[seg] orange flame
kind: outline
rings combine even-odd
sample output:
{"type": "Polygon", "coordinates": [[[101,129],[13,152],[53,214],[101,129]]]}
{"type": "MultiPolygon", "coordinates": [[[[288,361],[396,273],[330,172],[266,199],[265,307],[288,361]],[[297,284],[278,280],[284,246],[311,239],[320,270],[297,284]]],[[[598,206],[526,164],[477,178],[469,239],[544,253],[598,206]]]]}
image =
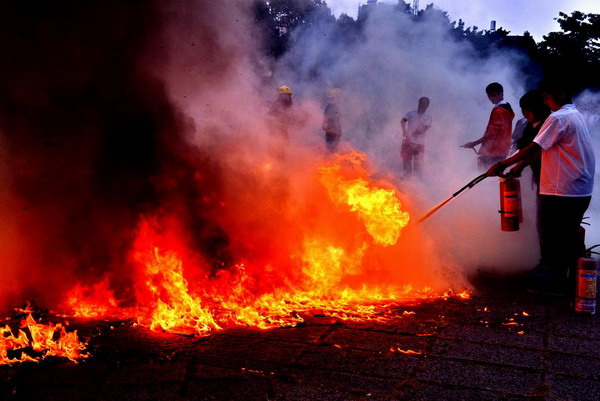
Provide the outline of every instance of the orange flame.
{"type": "Polygon", "coordinates": [[[66,358],[76,363],[80,359],[90,356],[84,351],[87,344],[79,341],[77,331],[68,332],[63,324],[45,324],[37,323],[33,317],[31,309],[26,309],[27,317],[22,320],[18,334],[14,335],[11,329],[8,325],[0,328],[0,365],[8,365],[27,361],[32,362],[38,362],[43,359],[54,356],[66,358]],[[27,354],[28,350],[33,350],[36,354],[32,356],[27,354]],[[9,353],[13,354],[12,358],[9,353]]]}
{"type": "Polygon", "coordinates": [[[410,218],[408,213],[400,209],[401,205],[394,190],[388,190],[374,187],[364,178],[349,179],[340,174],[344,163],[349,163],[356,171],[364,173],[363,165],[366,161],[366,155],[356,152],[345,155],[337,156],[337,162],[321,168],[321,181],[327,189],[332,200],[337,204],[347,204],[352,212],[356,212],[368,232],[378,244],[389,246],[397,242],[402,230],[408,223],[410,218]]]}
{"type": "MultiPolygon", "coordinates": [[[[71,292],[68,304],[78,316],[96,317],[112,313],[126,315],[151,329],[178,333],[206,335],[233,325],[244,325],[262,329],[295,325],[304,320],[300,314],[315,311],[339,318],[357,320],[384,319],[394,316],[402,317],[402,313],[393,312],[392,306],[406,300],[455,297],[468,298],[468,292],[438,292],[428,287],[418,290],[409,279],[420,278],[419,285],[434,274],[425,275],[423,265],[415,271],[413,262],[418,256],[431,254],[418,231],[406,232],[409,242],[398,241],[410,218],[409,214],[402,210],[399,195],[394,188],[383,188],[371,182],[366,168],[367,156],[353,151],[313,169],[313,187],[302,189],[303,201],[283,209],[281,217],[265,207],[281,201],[281,191],[264,191],[265,197],[273,196],[264,200],[255,191],[246,197],[236,192],[234,198],[221,201],[231,210],[243,198],[257,199],[253,212],[273,227],[273,233],[260,231],[262,242],[256,241],[255,219],[246,226],[238,219],[225,220],[232,237],[246,251],[237,256],[236,265],[211,272],[202,259],[184,245],[188,243],[174,216],[153,216],[142,218],[132,254],[138,268],[135,292],[137,307],[127,309],[118,307],[119,302],[107,287],[108,281],[89,290],[77,287],[71,292]]],[[[256,171],[266,174],[264,166],[259,166],[256,171]]],[[[274,180],[274,185],[281,185],[281,180],[274,180]]],[[[441,280],[433,283],[439,289],[441,280]]],[[[249,205],[243,204],[239,207],[245,210],[249,205]]]]}

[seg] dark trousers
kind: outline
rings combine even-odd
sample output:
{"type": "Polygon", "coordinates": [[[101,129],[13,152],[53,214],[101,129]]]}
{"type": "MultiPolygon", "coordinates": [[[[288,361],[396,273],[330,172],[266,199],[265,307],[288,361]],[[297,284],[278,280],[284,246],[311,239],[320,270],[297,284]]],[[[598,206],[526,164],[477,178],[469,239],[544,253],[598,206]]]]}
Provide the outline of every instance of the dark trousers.
{"type": "Polygon", "coordinates": [[[403,169],[406,175],[410,175],[414,172],[420,174],[422,170],[423,157],[424,153],[424,145],[411,143],[405,140],[402,144],[401,151],[401,155],[403,162],[403,169]]]}
{"type": "Polygon", "coordinates": [[[585,249],[585,245],[579,233],[579,228],[585,212],[590,204],[591,196],[583,197],[569,197],[546,195],[539,195],[539,229],[541,253],[541,264],[549,268],[551,274],[556,278],[566,278],[569,269],[574,269],[578,257],[580,257],[585,249]]]}

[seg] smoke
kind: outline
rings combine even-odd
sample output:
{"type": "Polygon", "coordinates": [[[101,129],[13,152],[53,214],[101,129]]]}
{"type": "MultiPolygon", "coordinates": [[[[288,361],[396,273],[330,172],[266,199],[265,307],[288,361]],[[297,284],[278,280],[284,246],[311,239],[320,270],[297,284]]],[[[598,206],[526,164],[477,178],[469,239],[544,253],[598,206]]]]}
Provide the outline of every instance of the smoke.
{"type": "MultiPolygon", "coordinates": [[[[131,266],[128,256],[140,215],[157,210],[177,191],[187,192],[191,203],[218,190],[218,184],[189,186],[197,168],[209,176],[218,176],[218,169],[209,159],[187,145],[185,137],[190,128],[189,123],[173,105],[158,72],[165,66],[167,56],[161,36],[168,10],[142,2],[67,2],[37,5],[33,10],[30,4],[15,2],[4,6],[1,19],[0,40],[5,53],[1,63],[0,100],[0,131],[2,135],[2,211],[3,221],[2,236],[7,238],[2,244],[3,273],[0,283],[2,291],[0,306],[31,298],[40,304],[55,305],[75,281],[92,282],[107,273],[113,272],[115,288],[124,291],[129,286],[131,266]]],[[[224,52],[215,34],[221,27],[205,25],[205,36],[197,48],[210,59],[221,60],[224,52]]],[[[192,220],[204,230],[202,238],[218,244],[219,230],[210,224],[201,224],[203,213],[195,213],[192,220]]],[[[204,79],[218,78],[227,60],[220,63],[202,63],[204,79]]],[[[216,9],[215,5],[204,5],[204,10],[216,9]]]]}
{"type": "MultiPolygon", "coordinates": [[[[455,42],[442,13],[430,9],[418,23],[406,12],[390,5],[380,4],[371,8],[364,22],[364,34],[354,41],[341,38],[339,29],[331,24],[318,22],[296,35],[293,47],[281,62],[278,74],[305,96],[323,97],[323,88],[340,87],[344,93],[342,104],[344,139],[368,153],[374,162],[394,178],[400,188],[418,199],[415,214],[423,213],[446,198],[481,173],[476,166],[476,156],[472,150],[460,148],[462,144],[479,138],[483,135],[492,106],[485,93],[486,84],[499,81],[504,87],[505,99],[515,108],[516,120],[521,117],[517,99],[526,91],[525,82],[531,79],[518,73],[522,58],[513,52],[499,51],[487,58],[479,58],[468,44],[455,42]],[[423,96],[430,97],[431,103],[428,111],[433,118],[433,125],[427,134],[424,176],[422,180],[403,180],[400,153],[401,137],[400,120],[410,110],[416,109],[418,99],[423,96]]],[[[499,193],[497,179],[488,179],[446,206],[423,224],[437,245],[437,251],[469,273],[481,268],[507,271],[531,267],[537,262],[538,254],[535,224],[535,200],[529,177],[522,178],[525,214],[525,223],[518,233],[501,233],[499,225],[499,193]]]]}
{"type": "MultiPolygon", "coordinates": [[[[343,149],[355,148],[369,154],[377,183],[395,182],[414,219],[479,174],[474,153],[458,146],[482,136],[491,107],[483,90],[489,82],[500,81],[513,108],[524,89],[513,55],[502,54],[486,59],[475,59],[473,50],[452,40],[435,12],[418,23],[391,6],[377,6],[365,21],[364,34],[341,37],[333,24],[315,22],[298,31],[287,54],[273,65],[258,54],[259,38],[246,1],[208,2],[189,0],[180,2],[120,2],[84,3],[72,1],[36,9],[17,4],[6,6],[0,18],[0,43],[6,51],[0,66],[1,201],[3,274],[0,278],[0,308],[29,298],[54,307],[76,282],[94,283],[107,276],[119,298],[131,297],[137,275],[131,253],[139,246],[158,246],[139,233],[145,226],[193,267],[187,277],[217,277],[243,263],[248,272],[270,277],[281,275],[299,260],[311,242],[303,241],[306,231],[333,237],[337,229],[350,233],[358,229],[330,210],[318,181],[317,167],[328,159],[321,131],[323,101],[328,88],[342,88],[343,149]],[[426,169],[422,180],[401,179],[399,121],[421,96],[429,96],[434,124],[428,134],[426,169]],[[294,88],[294,109],[285,163],[270,158],[269,109],[280,84],[294,88]]],[[[531,266],[537,260],[532,194],[525,190],[526,223],[519,233],[500,233],[497,209],[497,184],[490,178],[463,195],[418,227],[407,228],[396,249],[372,252],[366,276],[397,282],[438,283],[456,274],[456,265],[469,272],[482,267],[505,269],[531,266]],[[398,261],[398,271],[388,269],[390,260],[398,261]]],[[[250,284],[259,291],[267,291],[276,281],[258,280],[250,284]]],[[[339,241],[362,252],[353,235],[339,241]]],[[[452,282],[462,284],[460,274],[452,282]]]]}
{"type": "Polygon", "coordinates": [[[594,146],[594,150],[596,157],[596,172],[594,186],[594,193],[589,207],[584,216],[585,223],[583,226],[586,230],[586,245],[588,248],[600,243],[600,221],[598,217],[600,216],[600,197],[596,196],[600,188],[600,167],[598,159],[600,152],[600,92],[592,90],[584,90],[573,99],[574,103],[578,109],[583,115],[589,129],[594,146]]]}

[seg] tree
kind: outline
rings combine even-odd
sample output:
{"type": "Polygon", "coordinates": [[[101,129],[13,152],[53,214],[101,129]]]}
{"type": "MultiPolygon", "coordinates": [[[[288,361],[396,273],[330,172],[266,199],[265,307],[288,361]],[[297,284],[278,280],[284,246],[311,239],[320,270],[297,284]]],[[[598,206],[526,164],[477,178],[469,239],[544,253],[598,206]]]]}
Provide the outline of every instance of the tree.
{"type": "Polygon", "coordinates": [[[557,19],[562,31],[549,33],[539,45],[547,75],[555,76],[559,75],[564,78],[572,77],[574,82],[570,82],[577,90],[585,87],[600,88],[600,77],[597,72],[600,68],[600,14],[588,14],[576,11],[568,15],[561,12],[557,19]]]}

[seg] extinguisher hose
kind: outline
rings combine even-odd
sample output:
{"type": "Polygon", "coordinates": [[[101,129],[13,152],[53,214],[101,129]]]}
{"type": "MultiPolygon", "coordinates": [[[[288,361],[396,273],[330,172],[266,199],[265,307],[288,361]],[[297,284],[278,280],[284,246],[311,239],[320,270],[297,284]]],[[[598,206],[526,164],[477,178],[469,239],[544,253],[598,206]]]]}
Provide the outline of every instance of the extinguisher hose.
{"type": "Polygon", "coordinates": [[[471,188],[488,177],[486,173],[484,173],[474,179],[467,184],[452,195],[452,197],[455,197],[465,190],[471,188]]]}
{"type": "Polygon", "coordinates": [[[446,204],[461,193],[466,190],[471,188],[480,182],[487,178],[487,174],[485,173],[477,177],[453,194],[448,198],[433,208],[420,218],[417,220],[417,224],[422,222],[440,209],[446,204]]]}

